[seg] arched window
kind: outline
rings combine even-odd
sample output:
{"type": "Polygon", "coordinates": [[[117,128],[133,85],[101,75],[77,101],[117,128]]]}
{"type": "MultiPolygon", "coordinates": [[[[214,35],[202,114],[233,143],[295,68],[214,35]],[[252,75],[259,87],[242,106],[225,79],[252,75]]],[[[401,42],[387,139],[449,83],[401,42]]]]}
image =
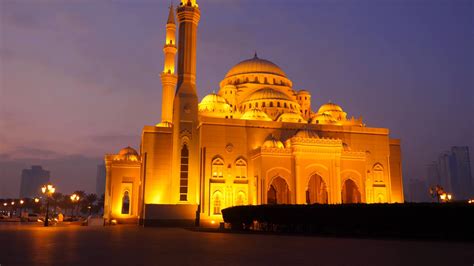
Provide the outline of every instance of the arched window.
{"type": "Polygon", "coordinates": [[[380,164],[376,164],[373,168],[374,180],[376,182],[382,182],[384,181],[384,177],[383,168],[380,164]]]}
{"type": "Polygon", "coordinates": [[[281,107],[281,103],[279,102],[277,102],[277,107],[281,107]]]}
{"type": "Polygon", "coordinates": [[[245,161],[246,160],[240,159],[236,161],[236,178],[246,178],[247,176],[247,165],[245,161]]]}
{"type": "Polygon", "coordinates": [[[266,106],[265,102],[262,102],[262,108],[266,107],[266,106]]]}
{"type": "Polygon", "coordinates": [[[184,144],[181,150],[181,157],[180,178],[180,201],[187,201],[188,185],[188,180],[189,160],[189,151],[186,144],[184,144]]]}
{"type": "Polygon", "coordinates": [[[122,207],[121,214],[130,214],[130,202],[129,191],[124,191],[122,198],[122,207]]]}
{"type": "Polygon", "coordinates": [[[221,206],[222,196],[220,192],[219,191],[215,191],[213,195],[213,213],[214,215],[218,215],[221,214],[221,206]]]}
{"type": "Polygon", "coordinates": [[[244,192],[243,191],[239,191],[237,194],[235,204],[235,206],[238,206],[245,205],[246,200],[246,196],[244,192]]]}
{"type": "Polygon", "coordinates": [[[255,107],[258,108],[258,103],[259,102],[255,103],[255,107]]]}
{"type": "Polygon", "coordinates": [[[270,107],[273,107],[273,102],[270,102],[270,107]]]}
{"type": "Polygon", "coordinates": [[[253,108],[252,107],[252,104],[250,102],[249,104],[249,109],[253,108]]]}
{"type": "Polygon", "coordinates": [[[284,108],[287,108],[287,103],[285,101],[284,105],[284,108]]]}
{"type": "Polygon", "coordinates": [[[215,178],[223,178],[224,161],[222,159],[218,158],[217,158],[212,161],[212,177],[215,178]]]}

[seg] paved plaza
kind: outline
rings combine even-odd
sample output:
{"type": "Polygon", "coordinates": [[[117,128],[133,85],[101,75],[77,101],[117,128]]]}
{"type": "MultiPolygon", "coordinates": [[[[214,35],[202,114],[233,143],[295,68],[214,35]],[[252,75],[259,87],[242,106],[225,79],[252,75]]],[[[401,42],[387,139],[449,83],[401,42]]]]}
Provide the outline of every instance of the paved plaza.
{"type": "Polygon", "coordinates": [[[0,225],[0,265],[148,265],[345,265],[349,266],[362,265],[439,265],[447,266],[462,265],[472,266],[474,262],[474,243],[383,240],[296,236],[203,232],[174,228],[145,228],[134,226],[86,227],[76,226],[50,227],[46,228],[36,225],[0,225]]]}

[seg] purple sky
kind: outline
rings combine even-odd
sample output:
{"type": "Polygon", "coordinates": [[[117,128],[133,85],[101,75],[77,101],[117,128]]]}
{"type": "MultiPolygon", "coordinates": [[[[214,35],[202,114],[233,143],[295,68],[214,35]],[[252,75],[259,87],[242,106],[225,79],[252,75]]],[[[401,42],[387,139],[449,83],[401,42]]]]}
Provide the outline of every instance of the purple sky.
{"type": "MultiPolygon", "coordinates": [[[[218,84],[230,67],[242,60],[252,57],[255,49],[261,58],[269,59],[279,65],[293,81],[295,89],[311,90],[314,110],[329,100],[340,104],[349,115],[362,116],[368,126],[390,127],[392,137],[402,138],[404,180],[424,177],[426,164],[435,159],[439,153],[454,145],[468,145],[473,155],[474,143],[474,3],[470,0],[198,0],[201,10],[198,43],[198,86],[200,98],[218,88],[218,84]]],[[[94,193],[96,168],[105,153],[113,153],[128,145],[138,148],[142,126],[159,123],[161,96],[159,73],[162,69],[164,33],[169,0],[1,0],[0,6],[0,197],[18,197],[21,169],[39,163],[52,172],[52,180],[64,194],[80,188],[94,193]]]]}

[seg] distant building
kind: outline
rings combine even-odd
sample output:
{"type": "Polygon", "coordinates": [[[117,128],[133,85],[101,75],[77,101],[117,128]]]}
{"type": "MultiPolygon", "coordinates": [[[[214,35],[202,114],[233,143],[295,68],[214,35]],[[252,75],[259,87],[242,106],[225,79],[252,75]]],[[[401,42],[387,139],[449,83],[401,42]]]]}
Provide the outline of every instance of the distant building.
{"type": "Polygon", "coordinates": [[[43,169],[42,166],[32,166],[31,169],[25,169],[22,171],[20,191],[20,198],[31,198],[41,196],[41,187],[45,184],[49,183],[50,179],[50,172],[43,169]]]}
{"type": "Polygon", "coordinates": [[[468,199],[474,195],[474,190],[471,171],[470,163],[469,148],[465,146],[453,146],[450,151],[446,151],[439,155],[438,160],[428,165],[427,170],[427,178],[429,186],[439,185],[443,187],[446,192],[449,192],[454,194],[455,199],[459,200],[468,199]]]}
{"type": "Polygon", "coordinates": [[[408,193],[406,193],[406,195],[408,199],[408,201],[413,202],[427,202],[431,201],[430,199],[428,186],[426,181],[425,180],[415,179],[411,179],[408,183],[408,193]]]}
{"type": "Polygon", "coordinates": [[[453,192],[456,197],[460,199],[468,199],[474,195],[474,190],[471,171],[470,162],[469,148],[465,146],[463,147],[456,146],[451,148],[451,156],[450,160],[451,170],[451,184],[453,188],[453,192]]]}
{"type": "Polygon", "coordinates": [[[105,164],[101,164],[97,166],[96,185],[96,194],[99,198],[103,193],[104,195],[105,189],[106,175],[106,171],[105,164]]]}

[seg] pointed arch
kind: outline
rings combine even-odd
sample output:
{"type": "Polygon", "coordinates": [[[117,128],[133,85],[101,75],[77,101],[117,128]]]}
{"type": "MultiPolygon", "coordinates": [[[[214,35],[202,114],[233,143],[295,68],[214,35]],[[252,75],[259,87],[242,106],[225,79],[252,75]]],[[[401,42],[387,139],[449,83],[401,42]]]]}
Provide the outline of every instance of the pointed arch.
{"type": "Polygon", "coordinates": [[[241,157],[235,161],[236,172],[235,177],[238,178],[246,178],[247,176],[247,163],[245,159],[241,157]]]}
{"type": "Polygon", "coordinates": [[[220,215],[221,213],[222,204],[223,196],[222,192],[218,190],[217,190],[213,193],[212,200],[212,214],[215,215],[220,215]]]}
{"type": "Polygon", "coordinates": [[[306,194],[306,203],[309,204],[327,204],[328,202],[328,195],[327,186],[323,179],[320,175],[316,174],[315,174],[310,177],[310,178],[307,185],[306,194]]]}
{"type": "Polygon", "coordinates": [[[217,156],[212,160],[211,170],[211,174],[213,178],[223,178],[224,176],[224,161],[221,157],[217,156]]]}

